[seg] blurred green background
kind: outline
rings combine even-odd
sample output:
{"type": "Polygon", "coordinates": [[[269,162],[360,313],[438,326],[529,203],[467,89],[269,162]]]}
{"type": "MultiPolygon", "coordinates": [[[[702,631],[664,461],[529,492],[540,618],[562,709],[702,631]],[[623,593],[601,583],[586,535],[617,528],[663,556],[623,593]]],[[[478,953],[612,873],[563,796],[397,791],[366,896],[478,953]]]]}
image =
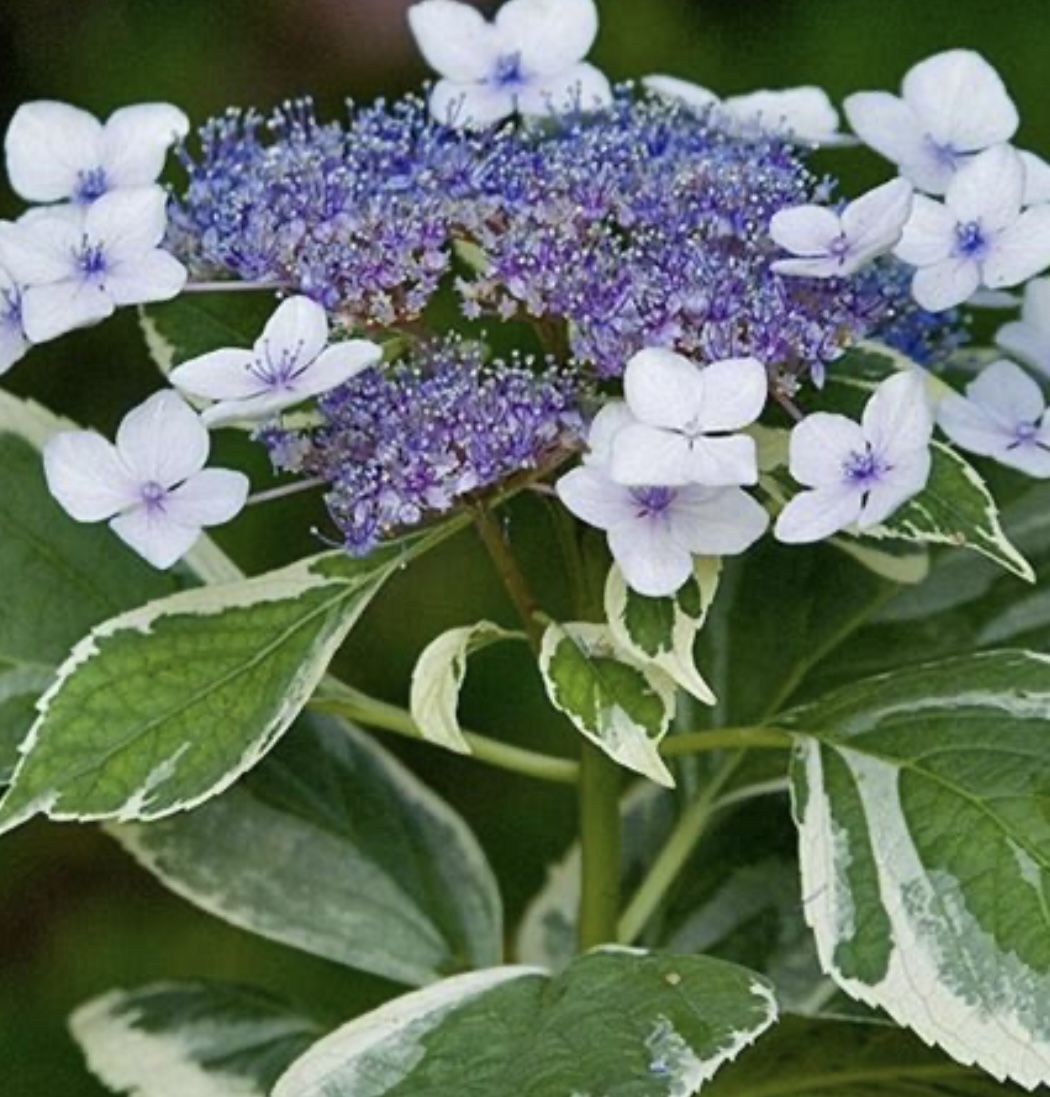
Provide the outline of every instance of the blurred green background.
{"type": "MultiPolygon", "coordinates": [[[[92,1097],[99,1093],[65,1034],[65,1017],[76,1003],[112,987],[185,975],[250,981],[325,1004],[336,1018],[370,1007],[393,989],[377,981],[261,942],[211,920],[165,892],[92,829],[34,824],[3,840],[0,850],[0,1086],[3,1097],[92,1097]]],[[[346,96],[393,95],[417,85],[424,75],[405,30],[403,0],[0,0],[0,126],[23,99],[62,98],[103,113],[127,102],[170,99],[199,121],[231,104],[269,105],[308,92],[331,114],[346,96]]],[[[1000,69],[1022,110],[1021,144],[1050,155],[1050,99],[1046,77],[1050,45],[1050,1],[1039,0],[599,0],[604,22],[595,60],[616,79],[660,71],[686,76],[726,93],[806,82],[821,84],[837,98],[859,88],[894,88],[907,66],[929,53],[952,46],[978,47],[1000,69]]],[[[415,654],[439,629],[485,616],[506,617],[509,611],[479,549],[466,537],[389,587],[341,658],[347,678],[376,693],[402,701],[415,654]]],[[[497,867],[512,920],[572,835],[572,797],[400,743],[392,745],[472,822],[497,867]]],[[[105,430],[111,428],[124,408],[158,384],[131,315],[126,313],[102,328],[41,348],[4,378],[4,385],[105,430]]],[[[479,656],[464,696],[467,723],[552,750],[572,750],[571,737],[546,717],[533,676],[516,673],[518,654],[494,651],[479,656]]],[[[306,503],[287,503],[264,514],[252,512],[222,538],[227,548],[252,571],[311,548],[309,527],[323,518],[306,503]]],[[[545,571],[550,543],[543,504],[533,499],[518,506],[510,518],[538,582],[553,582],[555,611],[561,592],[545,571]]],[[[824,159],[852,187],[883,178],[882,163],[861,151],[824,159]]],[[[246,444],[223,438],[223,456],[265,478],[266,469],[246,444]]],[[[12,194],[0,186],[0,215],[16,213],[12,194]]]]}

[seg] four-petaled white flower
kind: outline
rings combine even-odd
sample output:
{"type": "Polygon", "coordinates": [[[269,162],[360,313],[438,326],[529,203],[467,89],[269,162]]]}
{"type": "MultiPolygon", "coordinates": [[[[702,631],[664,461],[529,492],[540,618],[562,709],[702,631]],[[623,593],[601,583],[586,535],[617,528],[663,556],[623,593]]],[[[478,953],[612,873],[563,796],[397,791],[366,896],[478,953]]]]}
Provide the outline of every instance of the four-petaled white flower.
{"type": "Polygon", "coordinates": [[[1025,288],[1020,319],[1005,324],[998,331],[995,338],[999,347],[1046,375],[1050,377],[1050,278],[1038,278],[1028,282],[1025,288]]]}
{"type": "Polygon", "coordinates": [[[768,514],[760,504],[740,488],[711,488],[698,485],[670,486],[626,486],[612,479],[605,461],[618,434],[633,418],[623,402],[608,404],[593,423],[590,437],[593,447],[581,466],[564,475],[555,486],[560,500],[577,518],[606,532],[610,550],[631,589],[650,598],[672,595],[692,574],[694,555],[735,555],[743,552],[762,536],[768,525],[768,514]]]}
{"type": "Polygon", "coordinates": [[[819,205],[805,205],[778,211],[771,220],[770,233],[776,243],[797,257],[775,261],[772,269],[780,274],[818,278],[845,277],[858,271],[873,259],[890,251],[898,244],[912,208],[913,188],[907,180],[897,179],[878,187],[846,205],[840,212],[819,205]]]}
{"type": "Polygon", "coordinates": [[[635,421],[618,431],[611,444],[610,473],[616,481],[629,485],[681,485],[693,483],[715,488],[757,483],[757,459],[754,439],[734,432],[753,423],[761,413],[769,393],[766,368],[754,358],[728,359],[700,367],[677,353],[653,347],[636,354],[627,365],[624,376],[625,402],[635,421]]]}
{"type": "Polygon", "coordinates": [[[830,146],[856,143],[854,137],[840,132],[840,117],[826,92],[814,85],[783,89],[766,89],[722,99],[705,87],[672,76],[654,75],[643,80],[645,88],[662,97],[680,102],[699,114],[710,113],[713,120],[724,128],[736,133],[765,132],[806,144],[830,146]]]}
{"type": "Polygon", "coordinates": [[[337,387],[357,374],[382,361],[382,348],[368,340],[351,340],[328,346],[329,327],[325,308],[305,296],[295,296],[283,302],[272,315],[252,350],[233,348],[220,349],[183,363],[171,372],[170,382],[188,394],[218,401],[203,413],[202,419],[209,427],[237,420],[256,420],[269,417],[284,409],[337,387]]]}
{"type": "Polygon", "coordinates": [[[913,295],[920,305],[931,311],[940,311],[963,303],[981,286],[994,289],[1018,285],[1050,265],[1050,206],[1044,205],[1023,210],[1024,166],[1017,151],[1002,144],[978,155],[952,178],[943,204],[923,195],[916,195],[912,213],[895,254],[917,268],[913,282],[913,295]]]}
{"type": "Polygon", "coordinates": [[[436,120],[458,127],[486,127],[512,115],[540,116],[577,109],[587,110],[610,104],[613,95],[607,78],[593,66],[584,62],[598,32],[598,15],[594,0],[508,0],[490,23],[476,8],[456,0],[423,0],[409,8],[409,21],[420,49],[430,66],[443,77],[432,90],[428,104],[436,120]]]}
{"type": "Polygon", "coordinates": [[[184,112],[169,104],[151,103],[117,109],[103,125],[92,114],[63,102],[39,101],[23,104],[16,112],[7,131],[5,146],[8,173],[13,189],[27,201],[45,203],[65,201],[86,205],[115,190],[154,184],[162,172],[168,148],[189,133],[189,122],[184,112]]]}
{"type": "Polygon", "coordinates": [[[25,354],[29,347],[23,328],[20,289],[4,268],[0,265],[0,376],[4,373],[25,354]]]}
{"type": "Polygon", "coordinates": [[[903,80],[901,97],[883,92],[862,92],[849,96],[844,103],[847,119],[861,140],[890,161],[921,190],[944,195],[960,167],[974,154],[1010,140],[1019,126],[1018,112],[997,72],[979,53],[966,50],[952,50],[932,56],[911,68],[903,80]]]}
{"type": "Polygon", "coordinates": [[[933,424],[923,376],[917,372],[897,374],[881,383],[865,407],[861,424],[839,414],[811,413],[793,428],[790,439],[789,468],[794,479],[806,488],[789,501],[776,522],[775,535],[782,543],[815,543],[856,523],[863,531],[881,523],[926,486],[931,467],[930,444],[933,424]]]}
{"type": "Polygon", "coordinates": [[[0,261],[22,290],[21,308],[24,333],[36,344],[109,317],[117,306],[173,299],[182,289],[188,273],[174,257],[159,247],[166,228],[166,195],[159,186],[112,192],[95,201],[80,220],[44,211],[0,227],[0,261]]]}
{"type": "Polygon", "coordinates": [[[993,458],[1000,463],[1039,478],[1050,478],[1050,416],[1040,387],[1021,367],[1007,360],[999,360],[985,368],[977,378],[966,387],[966,398],[956,393],[942,397],[937,406],[937,424],[954,443],[972,453],[993,458]]]}
{"type": "Polygon", "coordinates": [[[115,445],[93,431],[62,432],[49,440],[44,449],[44,464],[49,490],[67,512],[79,522],[108,521],[111,529],[130,547],[156,568],[167,569],[190,550],[203,528],[229,522],[244,506],[250,485],[241,472],[205,468],[211,443],[207,431],[191,408],[174,392],[163,390],[126,415],[117,432],[115,445]]]}

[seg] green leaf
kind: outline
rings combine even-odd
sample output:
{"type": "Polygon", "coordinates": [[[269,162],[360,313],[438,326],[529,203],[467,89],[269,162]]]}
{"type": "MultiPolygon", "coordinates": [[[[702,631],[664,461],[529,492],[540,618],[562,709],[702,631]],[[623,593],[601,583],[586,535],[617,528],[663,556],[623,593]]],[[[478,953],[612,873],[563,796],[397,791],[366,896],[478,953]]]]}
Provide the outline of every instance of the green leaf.
{"type": "Polygon", "coordinates": [[[150,355],[166,377],[176,365],[220,348],[233,347],[251,348],[275,308],[276,297],[273,293],[260,291],[205,294],[183,294],[172,301],[144,306],[139,309],[139,319],[150,355]]]}
{"type": "Polygon", "coordinates": [[[611,567],[605,589],[605,611],[615,642],[636,662],[658,668],[674,680],[676,684],[705,704],[714,704],[715,697],[697,669],[694,653],[694,645],[717,591],[721,566],[719,558],[697,558],[693,577],[672,597],[654,598],[639,595],[628,587],[618,566],[611,567]]]}
{"type": "Polygon", "coordinates": [[[445,535],[439,531],[388,544],[361,561],[338,552],[325,554],[255,578],[181,592],[102,623],[77,645],[40,704],[40,716],[29,736],[9,790],[0,805],[0,834],[41,812],[56,820],[153,819],[195,806],[224,789],[261,759],[283,734],[323,676],[331,657],[384,582],[402,565],[445,535]]]}
{"type": "Polygon", "coordinates": [[[657,669],[634,662],[618,651],[608,627],[586,623],[550,624],[544,633],[539,665],[551,703],[566,716],[583,735],[621,765],[670,788],[675,782],[659,754],[658,745],[669,729],[676,702],[673,679],[657,669]]]}
{"type": "Polygon", "coordinates": [[[472,625],[448,630],[437,637],[422,651],[412,674],[410,697],[411,714],[423,738],[430,742],[461,754],[471,754],[471,748],[460,727],[457,711],[460,692],[466,675],[468,656],[497,641],[523,638],[523,634],[507,630],[486,620],[472,625]]]}
{"type": "Polygon", "coordinates": [[[468,968],[495,965],[502,960],[502,912],[497,885],[479,845],[460,818],[370,738],[336,719],[304,717],[267,760],[225,793],[192,812],[151,823],[110,826],[108,831],[146,868],[180,896],[225,921],[292,947],[400,982],[421,985],[468,968]]]}
{"type": "Polygon", "coordinates": [[[71,1032],[87,1058],[89,1068],[108,1089],[148,1097],[266,1097],[280,1074],[325,1032],[323,1026],[257,990],[228,985],[188,982],[155,984],[131,991],[115,990],[80,1007],[70,1019],[71,1032]]]}
{"type": "Polygon", "coordinates": [[[662,956],[619,950],[603,950],[583,956],[557,977],[530,968],[502,968],[454,979],[398,1000],[339,1029],[312,1048],[277,1083],[272,1097],[465,1097],[507,1097],[512,1094],[546,1097],[625,1094],[634,1097],[664,1097],[691,1094],[775,1021],[776,1007],[769,985],[745,969],[707,958],[662,956]]]}
{"type": "Polygon", "coordinates": [[[850,685],[777,721],[799,733],[799,747],[793,763],[794,810],[801,834],[801,863],[807,918],[815,932],[822,965],[851,996],[885,1011],[965,1064],[975,1062],[994,1076],[1030,1087],[1050,1082],[1050,817],[1050,657],[1022,652],[991,652],[910,668],[850,685]]]}
{"type": "Polygon", "coordinates": [[[12,664],[0,664],[0,786],[8,783],[18,763],[20,745],[25,740],[36,717],[36,701],[49,685],[53,673],[50,668],[32,664],[12,664]]]}
{"type": "Polygon", "coordinates": [[[746,1055],[727,1067],[703,1091],[705,1097],[813,1097],[818,1094],[834,1097],[972,1097],[1003,1097],[1024,1092],[1013,1086],[1005,1086],[974,1069],[960,1065],[909,1034],[888,1025],[785,1017],[746,1055]]]}
{"type": "Polygon", "coordinates": [[[1024,580],[1034,581],[1035,576],[1031,566],[1008,539],[1002,527],[996,504],[982,478],[970,464],[947,445],[936,441],[932,445],[932,466],[929,482],[921,493],[906,503],[880,527],[866,533],[870,537],[888,537],[916,543],[948,545],[973,549],[1024,580]]]}

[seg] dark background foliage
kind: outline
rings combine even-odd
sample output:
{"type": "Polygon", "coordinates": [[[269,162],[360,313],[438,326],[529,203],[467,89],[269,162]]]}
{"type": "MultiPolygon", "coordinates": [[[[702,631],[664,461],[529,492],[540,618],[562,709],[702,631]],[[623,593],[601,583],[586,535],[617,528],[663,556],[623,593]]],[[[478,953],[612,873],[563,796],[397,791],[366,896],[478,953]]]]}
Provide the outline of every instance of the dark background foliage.
{"type": "MultiPolygon", "coordinates": [[[[208,976],[257,983],[325,1005],[337,1019],[371,1006],[393,990],[378,981],[256,940],[201,915],[165,892],[95,830],[36,823],[3,840],[0,852],[0,1087],[5,1097],[91,1097],[101,1092],[86,1076],[64,1030],[65,1015],[80,1001],[109,988],[171,977],[208,976]]],[[[124,103],[163,98],[179,104],[197,121],[232,104],[268,105],[310,92],[326,115],[337,113],[345,96],[395,95],[418,85],[424,74],[405,29],[403,0],[0,0],[0,126],[22,100],[44,97],[69,100],[103,114],[124,103]]],[[[837,98],[857,88],[895,87],[907,66],[931,52],[960,44],[981,49],[1002,72],[1023,111],[1022,144],[1050,155],[1047,60],[1050,55],[1050,3],[1037,0],[599,0],[604,24],[595,58],[616,80],[660,70],[692,78],[725,93],[805,82],[820,83],[837,98]]],[[[342,670],[353,682],[391,699],[403,699],[411,665],[422,644],[443,627],[507,613],[499,589],[475,543],[467,537],[391,585],[342,657],[342,670]]],[[[510,918],[515,918],[573,832],[572,796],[497,776],[471,764],[398,743],[391,744],[463,812],[479,833],[502,879],[510,918]]],[[[123,409],[158,385],[130,312],[105,326],[38,350],[4,379],[4,384],[92,425],[110,430],[123,409]]],[[[537,684],[516,652],[495,650],[479,656],[465,694],[465,719],[472,726],[556,751],[572,751],[571,735],[545,715],[537,684]]],[[[324,519],[304,503],[243,518],[222,541],[252,571],[311,549],[309,526],[324,519]]],[[[549,536],[542,504],[526,500],[510,517],[537,580],[561,599],[556,576],[547,577],[549,536]]],[[[880,179],[885,168],[862,151],[826,163],[855,187],[880,179]]],[[[223,439],[223,455],[265,478],[265,467],[245,444],[223,439]]],[[[17,212],[11,193],[0,187],[0,214],[17,212]]]]}

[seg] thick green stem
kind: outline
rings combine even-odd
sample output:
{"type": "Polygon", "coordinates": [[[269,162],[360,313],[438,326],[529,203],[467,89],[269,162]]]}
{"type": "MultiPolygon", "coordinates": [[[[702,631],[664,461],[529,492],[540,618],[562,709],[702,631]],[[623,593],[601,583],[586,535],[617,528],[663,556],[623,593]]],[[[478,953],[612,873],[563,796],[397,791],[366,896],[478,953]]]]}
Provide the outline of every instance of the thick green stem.
{"type": "Polygon", "coordinates": [[[534,652],[538,654],[541,646],[543,630],[536,616],[537,604],[533,597],[527,581],[514,556],[498,522],[489,509],[482,505],[475,509],[475,524],[484,545],[518,614],[534,652]]]}
{"type": "Polygon", "coordinates": [[[720,793],[742,761],[745,754],[741,752],[728,757],[717,772],[686,810],[651,868],[649,873],[629,903],[618,925],[617,940],[623,944],[631,944],[638,939],[649,920],[658,909],[696,846],[716,808],[720,793]]]}
{"type": "Polygon", "coordinates": [[[595,746],[585,741],[582,749],[579,791],[580,813],[580,836],[582,875],[579,920],[580,948],[584,951],[616,940],[620,903],[621,844],[620,798],[621,778],[619,767],[595,746]]]}
{"type": "MultiPolygon", "coordinates": [[[[399,707],[368,696],[342,684],[329,683],[327,691],[313,698],[308,705],[311,710],[331,713],[368,726],[419,740],[421,735],[409,712],[399,707]]],[[[580,767],[576,762],[520,748],[471,732],[464,732],[464,737],[471,747],[472,757],[478,761],[521,775],[562,784],[576,784],[580,775],[580,767]]]]}
{"type": "Polygon", "coordinates": [[[761,727],[717,728],[709,731],[683,733],[670,736],[661,743],[660,752],[664,757],[676,757],[718,750],[745,749],[788,749],[792,744],[791,735],[778,729],[761,727]]]}

